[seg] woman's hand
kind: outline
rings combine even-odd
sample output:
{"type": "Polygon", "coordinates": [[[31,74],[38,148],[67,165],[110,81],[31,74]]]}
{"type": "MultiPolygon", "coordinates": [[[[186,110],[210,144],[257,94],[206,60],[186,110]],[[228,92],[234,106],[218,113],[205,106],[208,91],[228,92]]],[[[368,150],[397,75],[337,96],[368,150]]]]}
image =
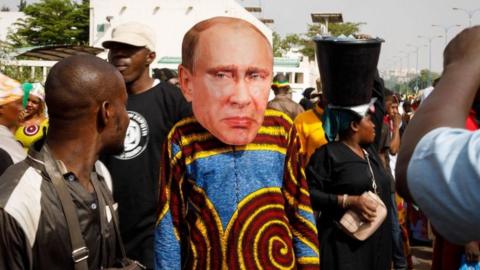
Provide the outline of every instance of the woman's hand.
{"type": "Polygon", "coordinates": [[[360,196],[349,196],[348,198],[348,202],[349,208],[353,210],[362,217],[365,221],[370,222],[374,221],[376,214],[377,202],[370,198],[365,194],[364,194],[360,196]]]}

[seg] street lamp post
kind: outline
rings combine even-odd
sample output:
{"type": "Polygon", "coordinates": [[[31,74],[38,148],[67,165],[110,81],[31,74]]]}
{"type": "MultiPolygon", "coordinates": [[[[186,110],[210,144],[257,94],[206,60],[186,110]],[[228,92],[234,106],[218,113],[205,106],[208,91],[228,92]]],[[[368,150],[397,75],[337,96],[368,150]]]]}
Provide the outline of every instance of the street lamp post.
{"type": "Polygon", "coordinates": [[[400,50],[402,51],[398,51],[402,54],[404,54],[407,60],[406,63],[406,71],[405,73],[408,80],[408,76],[410,67],[410,53],[412,52],[408,51],[406,51],[400,50]]]}
{"type": "Polygon", "coordinates": [[[460,24],[452,25],[447,25],[449,26],[442,25],[432,24],[432,27],[438,27],[443,29],[445,34],[445,46],[447,45],[448,41],[448,31],[453,28],[455,27],[459,27],[461,26],[460,24]]]}
{"type": "Polygon", "coordinates": [[[469,10],[461,8],[454,7],[451,9],[455,10],[462,11],[466,13],[469,18],[469,27],[471,27],[472,23],[472,18],[476,12],[480,11],[480,8],[472,10],[469,10]]]}
{"type": "Polygon", "coordinates": [[[430,37],[419,35],[418,38],[422,38],[428,40],[429,44],[429,72],[428,76],[429,80],[429,86],[433,85],[432,84],[431,69],[431,44],[433,39],[437,38],[441,38],[444,36],[440,35],[434,36],[428,36],[430,37]]]}
{"type": "Polygon", "coordinates": [[[418,67],[419,51],[419,47],[411,44],[407,44],[408,47],[413,47],[415,48],[416,58],[416,65],[415,69],[416,77],[415,87],[414,90],[417,91],[418,91],[419,87],[418,85],[419,75],[418,67]]]}

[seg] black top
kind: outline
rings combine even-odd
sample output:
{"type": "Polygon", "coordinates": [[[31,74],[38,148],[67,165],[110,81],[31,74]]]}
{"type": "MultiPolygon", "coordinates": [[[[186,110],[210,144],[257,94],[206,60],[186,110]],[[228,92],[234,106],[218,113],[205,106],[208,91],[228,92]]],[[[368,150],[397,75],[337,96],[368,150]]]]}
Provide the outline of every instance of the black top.
{"type": "Polygon", "coordinates": [[[158,197],[158,186],[159,168],[162,145],[170,130],[177,121],[192,114],[190,105],[183,96],[180,89],[170,84],[162,82],[151,89],[137,95],[129,94],[127,108],[130,120],[125,140],[125,152],[118,156],[110,156],[102,159],[112,175],[114,199],[118,204],[120,229],[128,257],[138,260],[149,268],[153,268],[153,234],[155,222],[158,197]]]}
{"type": "MultiPolygon", "coordinates": [[[[338,207],[337,196],[342,194],[359,195],[368,190],[373,191],[371,174],[369,170],[367,161],[357,155],[347,146],[340,142],[334,142],[325,145],[315,151],[311,158],[306,170],[307,181],[309,185],[312,207],[315,211],[320,211],[321,215],[318,219],[317,225],[319,230],[320,254],[321,270],[327,270],[331,269],[382,270],[390,269],[391,245],[391,224],[388,216],[378,230],[365,241],[358,241],[348,236],[337,227],[336,223],[344,213],[344,210],[338,207]]],[[[367,149],[377,185],[378,195],[386,205],[390,205],[389,200],[390,193],[389,180],[373,146],[367,149]]]]}
{"type": "Polygon", "coordinates": [[[393,174],[391,173],[390,160],[390,148],[392,136],[388,125],[384,123],[383,122],[381,133],[379,145],[378,147],[380,156],[381,155],[383,155],[385,162],[384,166],[386,171],[386,173],[390,180],[390,189],[392,193],[395,193],[395,182],[393,174]]]}
{"type": "Polygon", "coordinates": [[[4,150],[0,148],[0,177],[6,169],[13,164],[13,161],[9,154],[4,150]]]}

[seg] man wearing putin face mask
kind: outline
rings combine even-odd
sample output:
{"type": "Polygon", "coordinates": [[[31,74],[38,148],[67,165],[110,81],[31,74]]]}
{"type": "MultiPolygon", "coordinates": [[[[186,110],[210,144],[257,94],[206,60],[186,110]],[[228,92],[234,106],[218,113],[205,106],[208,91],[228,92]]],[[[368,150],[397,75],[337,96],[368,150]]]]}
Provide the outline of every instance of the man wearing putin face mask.
{"type": "Polygon", "coordinates": [[[307,185],[297,156],[298,142],[288,133],[292,125],[291,119],[281,112],[266,110],[272,75],[273,61],[272,48],[266,37],[252,24],[241,19],[222,17],[216,17],[198,23],[189,30],[184,37],[182,47],[182,63],[179,67],[179,78],[183,93],[192,104],[194,117],[183,119],[170,132],[164,148],[160,177],[161,184],[159,214],[155,235],[155,262],[158,269],[170,268],[231,269],[277,268],[281,267],[318,268],[318,245],[307,185]]]}

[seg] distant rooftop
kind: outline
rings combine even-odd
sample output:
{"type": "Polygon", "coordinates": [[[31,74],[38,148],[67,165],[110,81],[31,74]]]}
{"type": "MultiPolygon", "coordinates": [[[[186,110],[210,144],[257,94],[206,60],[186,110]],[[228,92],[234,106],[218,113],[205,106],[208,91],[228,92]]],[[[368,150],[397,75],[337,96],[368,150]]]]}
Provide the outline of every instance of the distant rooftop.
{"type": "Polygon", "coordinates": [[[273,24],[274,22],[274,20],[273,19],[259,18],[259,20],[265,24],[273,24]]]}
{"type": "Polygon", "coordinates": [[[45,60],[58,61],[64,58],[75,55],[83,55],[87,54],[96,55],[104,50],[103,48],[99,48],[87,46],[73,45],[45,45],[47,46],[42,46],[26,47],[15,50],[14,55],[16,57],[29,57],[37,59],[45,60]]]}
{"type": "Polygon", "coordinates": [[[252,13],[258,13],[262,12],[262,11],[261,7],[245,7],[246,10],[252,13]]]}
{"type": "Polygon", "coordinates": [[[311,16],[313,22],[320,23],[326,23],[324,22],[333,23],[341,23],[343,22],[343,18],[342,13],[312,13],[311,16]]]}

